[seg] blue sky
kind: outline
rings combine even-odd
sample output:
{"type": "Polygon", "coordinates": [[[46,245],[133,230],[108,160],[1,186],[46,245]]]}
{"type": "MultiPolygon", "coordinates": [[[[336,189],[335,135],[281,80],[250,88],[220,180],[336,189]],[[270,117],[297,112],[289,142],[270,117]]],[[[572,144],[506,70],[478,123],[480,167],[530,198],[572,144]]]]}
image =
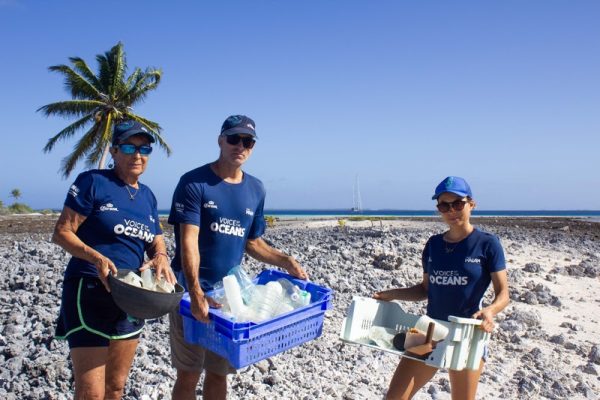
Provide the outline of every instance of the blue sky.
{"type": "Polygon", "coordinates": [[[433,188],[447,175],[461,175],[470,182],[481,209],[600,209],[600,4],[596,1],[217,1],[208,2],[186,1],[38,1],[0,0],[0,50],[2,57],[0,80],[0,133],[3,145],[0,151],[0,201],[11,204],[10,189],[19,188],[23,194],[22,201],[36,208],[60,208],[73,176],[65,181],[58,172],[61,159],[71,151],[74,141],[59,144],[51,154],[41,152],[47,140],[70,122],[59,118],[46,118],[35,110],[45,104],[69,98],[60,76],[46,70],[49,65],[68,63],[68,57],[81,56],[95,69],[95,55],[109,50],[118,40],[124,43],[130,71],[137,66],[162,68],[164,75],[159,88],[135,111],[162,124],[164,136],[175,152],[169,157],[157,150],[141,180],[154,190],[161,208],[168,208],[173,190],[181,174],[218,157],[217,137],[221,123],[229,114],[246,114],[255,119],[260,140],[244,170],[262,179],[267,189],[266,208],[351,208],[354,177],[359,174],[364,208],[431,209],[433,188]]]}

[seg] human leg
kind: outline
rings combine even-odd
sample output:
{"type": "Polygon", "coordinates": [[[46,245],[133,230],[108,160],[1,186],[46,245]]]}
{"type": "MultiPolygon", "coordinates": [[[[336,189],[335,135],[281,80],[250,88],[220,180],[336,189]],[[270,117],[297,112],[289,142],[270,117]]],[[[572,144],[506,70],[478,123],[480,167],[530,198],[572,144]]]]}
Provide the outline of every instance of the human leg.
{"type": "Polygon", "coordinates": [[[135,354],[139,340],[136,337],[135,339],[115,340],[111,340],[109,345],[106,365],[105,384],[105,399],[121,399],[123,391],[135,354]]]}
{"type": "Polygon", "coordinates": [[[75,389],[74,400],[92,399],[104,399],[105,393],[105,368],[108,351],[108,347],[76,347],[70,349],[70,354],[72,362],[75,385],[75,389]]]}
{"type": "Polygon", "coordinates": [[[208,400],[225,400],[227,395],[227,375],[219,375],[206,370],[205,375],[203,386],[203,399],[208,400]]]}
{"type": "Polygon", "coordinates": [[[172,395],[172,400],[196,400],[196,388],[200,377],[201,371],[185,371],[177,368],[177,374],[176,381],[173,388],[172,395]]]}
{"type": "Polygon", "coordinates": [[[453,370],[449,370],[449,375],[451,387],[452,399],[455,400],[474,400],[476,395],[477,388],[480,376],[484,366],[484,362],[482,359],[479,369],[475,370],[464,369],[459,371],[453,370]]]}
{"type": "Polygon", "coordinates": [[[204,361],[204,350],[200,346],[196,346],[185,342],[183,334],[183,323],[182,318],[176,310],[169,314],[170,328],[169,332],[170,336],[171,358],[172,364],[177,370],[177,375],[175,383],[173,387],[172,396],[172,400],[189,400],[196,399],[196,388],[203,369],[204,361]]]}
{"type": "Polygon", "coordinates": [[[437,368],[427,365],[423,362],[404,357],[402,357],[394,374],[390,383],[386,399],[391,400],[407,400],[412,398],[416,392],[428,382],[437,372],[437,368]]]}

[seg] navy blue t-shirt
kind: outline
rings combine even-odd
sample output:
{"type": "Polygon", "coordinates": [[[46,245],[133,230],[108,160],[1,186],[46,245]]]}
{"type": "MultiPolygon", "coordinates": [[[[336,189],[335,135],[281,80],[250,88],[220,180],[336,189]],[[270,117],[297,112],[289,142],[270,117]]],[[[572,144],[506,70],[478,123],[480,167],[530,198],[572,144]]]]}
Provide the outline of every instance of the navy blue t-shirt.
{"type": "Polygon", "coordinates": [[[434,319],[447,320],[449,315],[471,318],[474,313],[480,310],[482,299],[491,281],[491,273],[505,269],[505,261],[503,249],[497,237],[491,234],[475,229],[470,235],[458,243],[446,243],[443,239],[443,234],[435,235],[430,238],[426,244],[422,256],[424,272],[429,274],[427,315],[434,319]]]}
{"type": "MultiPolygon", "coordinates": [[[[119,179],[113,170],[90,170],[80,174],[70,188],[64,204],[86,218],[75,234],[88,246],[96,250],[108,258],[120,269],[137,269],[143,264],[145,248],[153,242],[156,235],[162,234],[158,215],[156,198],[148,187],[140,183],[138,190],[130,186],[129,191],[135,195],[132,201],[125,183],[119,179]]],[[[88,276],[97,277],[97,269],[93,264],[73,256],[68,264],[65,274],[65,278],[88,276]]]]}
{"type": "Polygon", "coordinates": [[[245,250],[246,240],[261,237],[265,230],[264,211],[265,190],[261,181],[245,172],[241,182],[237,184],[225,182],[212,171],[209,163],[183,175],[175,190],[168,222],[174,226],[177,251],[172,261],[173,271],[182,271],[180,249],[179,223],[197,225],[200,229],[198,245],[201,259],[199,273],[200,283],[203,290],[209,290],[228,273],[231,268],[240,264],[245,250]]]}

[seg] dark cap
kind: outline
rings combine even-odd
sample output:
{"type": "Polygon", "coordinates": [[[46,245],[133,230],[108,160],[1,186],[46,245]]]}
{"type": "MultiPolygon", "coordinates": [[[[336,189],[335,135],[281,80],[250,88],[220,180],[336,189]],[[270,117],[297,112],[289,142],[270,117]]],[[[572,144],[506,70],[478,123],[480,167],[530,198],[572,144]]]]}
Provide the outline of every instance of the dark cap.
{"type": "Polygon", "coordinates": [[[153,136],[147,128],[139,122],[131,120],[126,120],[115,125],[113,131],[112,145],[116,145],[130,137],[136,135],[143,135],[147,137],[151,144],[152,143],[156,142],[153,136]]]}
{"type": "Polygon", "coordinates": [[[457,195],[461,197],[467,197],[471,198],[473,197],[471,189],[469,185],[466,180],[460,177],[454,176],[449,176],[444,179],[435,189],[435,193],[432,197],[432,200],[436,200],[442,194],[446,192],[452,193],[457,195]]]}
{"type": "Polygon", "coordinates": [[[257,136],[255,130],[255,125],[254,121],[250,118],[244,115],[232,115],[227,118],[224,122],[221,128],[221,135],[248,134],[257,139],[257,136]]]}

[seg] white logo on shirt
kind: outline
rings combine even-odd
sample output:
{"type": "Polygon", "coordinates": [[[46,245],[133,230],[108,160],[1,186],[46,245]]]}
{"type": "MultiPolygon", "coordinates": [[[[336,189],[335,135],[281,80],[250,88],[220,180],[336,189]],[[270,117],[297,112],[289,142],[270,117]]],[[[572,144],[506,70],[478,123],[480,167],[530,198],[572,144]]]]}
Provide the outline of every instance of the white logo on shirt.
{"type": "Polygon", "coordinates": [[[118,211],[118,208],[116,207],[111,203],[106,203],[106,204],[99,207],[100,211],[118,211]]]}
{"type": "Polygon", "coordinates": [[[219,217],[219,222],[213,222],[210,224],[210,228],[213,232],[217,232],[223,234],[231,235],[233,236],[244,237],[245,233],[245,228],[242,227],[240,221],[223,217],[219,217]]]}
{"type": "Polygon", "coordinates": [[[148,226],[142,223],[132,220],[124,219],[124,223],[115,225],[113,230],[115,234],[119,235],[123,235],[139,239],[144,241],[148,243],[152,243],[154,239],[155,235],[150,230],[148,226]]]}
{"type": "Polygon", "coordinates": [[[75,185],[73,183],[70,188],[68,193],[73,197],[75,197],[77,196],[79,192],[79,188],[75,185]]]}
{"type": "Polygon", "coordinates": [[[184,204],[176,202],[174,204],[176,212],[181,213],[185,212],[184,211],[184,204]]]}
{"type": "Polygon", "coordinates": [[[454,270],[446,271],[448,270],[433,270],[429,277],[430,283],[434,285],[453,286],[464,286],[468,284],[468,276],[461,276],[459,272],[454,270]]]}
{"type": "Polygon", "coordinates": [[[155,223],[156,222],[152,215],[149,215],[149,218],[152,223],[155,223]]]}
{"type": "Polygon", "coordinates": [[[216,203],[213,201],[211,200],[206,203],[203,204],[204,209],[205,208],[209,208],[218,209],[218,207],[216,203]]]}
{"type": "Polygon", "coordinates": [[[468,257],[466,258],[465,259],[465,263],[473,263],[480,264],[481,262],[479,258],[468,257]]]}
{"type": "Polygon", "coordinates": [[[254,216],[254,212],[248,208],[247,207],[245,211],[246,215],[253,216],[254,216]]]}

